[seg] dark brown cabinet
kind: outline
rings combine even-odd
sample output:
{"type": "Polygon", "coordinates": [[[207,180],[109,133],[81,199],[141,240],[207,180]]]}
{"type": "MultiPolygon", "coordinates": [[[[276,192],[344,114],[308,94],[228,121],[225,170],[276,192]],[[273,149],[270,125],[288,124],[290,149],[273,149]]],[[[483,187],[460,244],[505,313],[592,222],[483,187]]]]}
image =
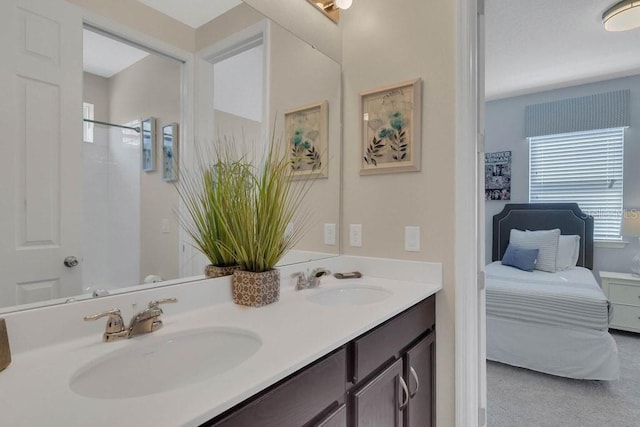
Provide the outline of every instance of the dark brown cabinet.
{"type": "Polygon", "coordinates": [[[431,296],[368,332],[356,338],[344,346],[203,425],[221,427],[302,427],[376,427],[381,426],[428,427],[434,425],[435,333],[435,296],[431,296]]]}
{"type": "Polygon", "coordinates": [[[435,357],[435,331],[422,339],[407,351],[404,357],[404,376],[409,393],[409,398],[405,412],[404,425],[410,427],[430,427],[435,425],[433,406],[434,402],[433,395],[435,388],[433,369],[435,357]]]}
{"type": "Polygon", "coordinates": [[[360,387],[353,393],[352,404],[353,421],[351,425],[365,427],[375,427],[379,426],[392,427],[397,427],[401,426],[403,410],[408,398],[406,386],[400,387],[403,383],[402,360],[398,359],[380,373],[360,387]]]}
{"type": "Polygon", "coordinates": [[[323,417],[316,423],[312,423],[311,425],[319,427],[347,427],[347,415],[346,404],[343,403],[334,410],[330,412],[327,416],[323,417]]]}
{"type": "Polygon", "coordinates": [[[352,365],[348,371],[353,387],[347,391],[350,408],[350,426],[358,427],[373,426],[413,426],[428,427],[433,425],[434,413],[435,343],[435,298],[430,297],[368,333],[354,340],[350,346],[352,365]]]}
{"type": "Polygon", "coordinates": [[[312,422],[317,416],[329,408],[343,402],[345,390],[346,360],[346,350],[342,348],[332,354],[311,365],[304,368],[290,377],[260,394],[238,408],[209,422],[204,426],[229,427],[297,427],[305,425],[319,425],[312,422]]]}

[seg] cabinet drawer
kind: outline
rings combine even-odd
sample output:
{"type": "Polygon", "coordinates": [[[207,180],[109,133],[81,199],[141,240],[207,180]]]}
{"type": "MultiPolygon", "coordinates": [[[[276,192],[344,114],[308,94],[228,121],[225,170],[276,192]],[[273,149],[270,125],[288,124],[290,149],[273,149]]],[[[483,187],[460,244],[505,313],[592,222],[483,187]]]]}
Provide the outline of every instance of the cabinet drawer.
{"type": "Polygon", "coordinates": [[[328,415],[316,424],[313,425],[316,427],[347,427],[347,415],[346,404],[342,404],[328,415]]]}
{"type": "Polygon", "coordinates": [[[609,298],[611,302],[616,303],[620,303],[629,305],[640,306],[640,286],[633,286],[615,283],[610,283],[609,288],[609,298]]]}
{"type": "Polygon", "coordinates": [[[279,385],[218,421],[215,420],[207,425],[230,427],[248,427],[252,426],[269,427],[297,427],[305,424],[315,417],[333,403],[342,400],[345,393],[346,363],[346,352],[344,348],[289,378],[279,385]]]}
{"type": "Polygon", "coordinates": [[[638,332],[640,332],[640,307],[629,306],[625,305],[613,304],[613,318],[610,324],[610,328],[628,330],[638,332]]]}
{"type": "Polygon", "coordinates": [[[355,384],[370,374],[388,360],[399,355],[400,351],[406,347],[427,330],[432,328],[435,324],[435,296],[432,296],[361,337],[354,340],[349,373],[349,380],[355,384]]]}

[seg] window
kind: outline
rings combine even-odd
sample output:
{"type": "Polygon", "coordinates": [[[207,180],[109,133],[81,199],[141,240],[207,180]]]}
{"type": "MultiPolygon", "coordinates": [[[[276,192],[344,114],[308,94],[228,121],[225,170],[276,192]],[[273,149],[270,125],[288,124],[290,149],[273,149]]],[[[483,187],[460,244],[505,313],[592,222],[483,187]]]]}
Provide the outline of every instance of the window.
{"type": "MultiPolygon", "coordinates": [[[[94,123],[88,122],[83,121],[83,138],[84,142],[90,143],[94,143],[94,123]]],[[[83,119],[94,120],[94,104],[83,102],[83,119]]]]}
{"type": "Polygon", "coordinates": [[[620,232],[620,225],[623,206],[623,163],[624,127],[599,130],[533,137],[528,138],[530,143],[530,156],[529,199],[530,203],[555,202],[576,202],[584,212],[594,216],[594,239],[599,240],[621,239],[620,232]]]}

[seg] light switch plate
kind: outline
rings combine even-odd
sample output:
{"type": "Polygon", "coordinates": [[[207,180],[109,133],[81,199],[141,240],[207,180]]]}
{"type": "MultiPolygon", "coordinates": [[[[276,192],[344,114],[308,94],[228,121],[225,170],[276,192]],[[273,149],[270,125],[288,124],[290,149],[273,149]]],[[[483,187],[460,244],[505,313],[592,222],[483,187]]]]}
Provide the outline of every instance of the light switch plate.
{"type": "Polygon", "coordinates": [[[360,224],[350,224],[349,229],[349,236],[350,246],[355,247],[361,247],[362,245],[362,225],[360,224]]]}
{"type": "Polygon", "coordinates": [[[336,243],[336,224],[324,224],[324,244],[327,245],[335,245],[336,243]]]}
{"type": "Polygon", "coordinates": [[[415,252],[419,252],[421,247],[420,236],[420,226],[405,226],[405,251],[415,252]]]}

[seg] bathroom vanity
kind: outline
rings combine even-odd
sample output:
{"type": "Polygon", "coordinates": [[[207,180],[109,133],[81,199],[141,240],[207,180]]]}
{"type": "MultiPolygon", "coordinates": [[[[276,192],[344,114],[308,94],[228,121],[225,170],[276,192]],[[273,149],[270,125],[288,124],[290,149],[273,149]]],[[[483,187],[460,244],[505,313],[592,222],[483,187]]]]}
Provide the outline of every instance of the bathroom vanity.
{"type": "Polygon", "coordinates": [[[304,368],[272,387],[203,425],[221,427],[257,425],[264,427],[303,426],[366,426],[370,425],[427,427],[434,425],[435,333],[435,296],[431,296],[381,325],[351,341],[337,350],[304,368]]]}
{"type": "Polygon", "coordinates": [[[318,288],[298,291],[285,278],[279,302],[256,309],[232,304],[229,278],[208,279],[5,315],[14,360],[0,375],[5,398],[0,399],[1,425],[54,425],[77,426],[95,425],[214,426],[338,426],[379,425],[429,426],[433,421],[435,365],[435,295],[442,287],[441,264],[343,256],[281,269],[283,279],[300,269],[326,267],[333,271],[362,271],[362,279],[339,280],[333,277],[323,278],[318,288]],[[179,302],[164,307],[163,326],[154,332],[111,342],[102,342],[103,321],[83,322],[84,316],[118,307],[126,320],[151,301],[175,296],[179,302]]]}

